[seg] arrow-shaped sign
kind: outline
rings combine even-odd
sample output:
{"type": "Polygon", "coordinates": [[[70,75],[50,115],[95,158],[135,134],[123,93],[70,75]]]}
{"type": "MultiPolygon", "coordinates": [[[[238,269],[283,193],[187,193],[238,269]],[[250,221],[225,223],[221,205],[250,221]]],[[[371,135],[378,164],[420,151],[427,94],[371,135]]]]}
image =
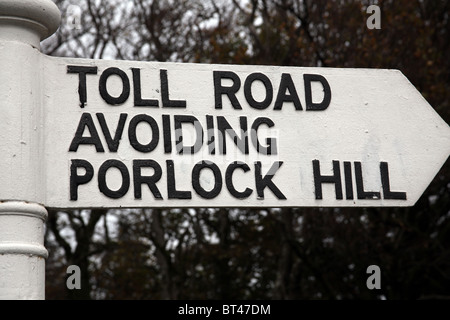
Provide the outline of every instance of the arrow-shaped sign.
{"type": "Polygon", "coordinates": [[[45,85],[43,89],[45,116],[45,199],[41,200],[49,207],[210,207],[397,206],[414,205],[448,157],[450,150],[450,129],[402,73],[396,70],[314,68],[159,63],[72,59],[43,57],[45,85]]]}

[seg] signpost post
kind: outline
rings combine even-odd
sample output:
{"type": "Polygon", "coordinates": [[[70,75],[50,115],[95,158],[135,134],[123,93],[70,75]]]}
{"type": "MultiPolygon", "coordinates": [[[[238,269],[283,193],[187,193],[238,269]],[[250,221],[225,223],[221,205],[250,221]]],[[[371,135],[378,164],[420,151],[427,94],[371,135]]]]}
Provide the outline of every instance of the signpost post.
{"type": "MultiPolygon", "coordinates": [[[[44,207],[60,208],[203,207],[326,207],[413,206],[449,156],[450,150],[450,129],[408,80],[397,70],[315,68],[190,64],[76,59],[48,57],[38,51],[39,40],[55,31],[60,14],[49,1],[40,0],[30,10],[19,7],[26,1],[7,1],[1,4],[0,55],[3,66],[1,96],[2,131],[1,152],[0,219],[14,220],[0,229],[0,263],[0,297],[23,298],[43,298],[43,258],[47,254],[40,238],[31,240],[33,244],[17,245],[28,236],[15,221],[18,211],[22,218],[38,220],[40,229],[46,213],[44,207]],[[40,291],[37,295],[24,294],[12,288],[14,280],[10,266],[12,257],[23,257],[25,252],[40,260],[39,283],[32,289],[40,291]],[[28,36],[17,37],[16,28],[28,36]]],[[[28,268],[31,262],[22,262],[23,268],[28,268]]]]}
{"type": "Polygon", "coordinates": [[[43,180],[41,167],[43,163],[43,151],[41,139],[43,133],[42,92],[42,70],[41,65],[42,55],[39,51],[40,41],[54,33],[59,26],[60,13],[56,5],[49,1],[39,0],[28,1],[4,0],[0,3],[0,62],[1,66],[0,79],[0,198],[0,299],[45,299],[45,259],[48,253],[43,245],[44,223],[47,213],[43,202],[38,201],[42,196],[41,187],[43,180]]]}

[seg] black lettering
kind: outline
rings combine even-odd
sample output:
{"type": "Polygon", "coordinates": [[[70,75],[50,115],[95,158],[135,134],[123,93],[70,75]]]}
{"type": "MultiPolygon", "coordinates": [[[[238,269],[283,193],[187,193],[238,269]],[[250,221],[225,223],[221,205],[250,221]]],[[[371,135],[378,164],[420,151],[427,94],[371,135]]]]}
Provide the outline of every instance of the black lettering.
{"type": "Polygon", "coordinates": [[[104,101],[111,105],[117,105],[122,104],[128,99],[130,92],[130,85],[129,80],[125,72],[119,69],[114,67],[110,67],[104,71],[100,77],[99,82],[99,88],[100,94],[104,101]],[[107,88],[107,79],[112,75],[116,75],[120,77],[122,82],[122,92],[118,97],[114,97],[109,94],[107,88]]]}
{"type": "Polygon", "coordinates": [[[158,126],[155,120],[151,117],[145,114],[139,114],[132,118],[129,125],[128,132],[129,139],[130,143],[135,150],[146,153],[150,152],[154,150],[158,144],[159,140],[159,131],[158,126]],[[149,143],[145,145],[141,144],[137,139],[136,133],[137,125],[142,122],[148,123],[152,131],[152,137],[149,143]]]}
{"type": "Polygon", "coordinates": [[[175,133],[176,145],[177,152],[180,154],[193,154],[199,151],[203,145],[204,137],[203,128],[201,124],[196,117],[188,115],[175,115],[174,118],[175,133]],[[183,144],[182,123],[189,123],[193,124],[196,132],[196,139],[194,145],[190,146],[184,146],[183,144]]]}
{"type": "Polygon", "coordinates": [[[170,116],[168,115],[162,115],[163,130],[164,146],[164,153],[171,153],[172,149],[171,133],[170,126],[170,116]]]}
{"type": "Polygon", "coordinates": [[[86,77],[87,74],[97,74],[97,67],[85,66],[80,66],[68,65],[67,68],[67,73],[78,73],[79,75],[79,80],[78,89],[80,105],[81,108],[84,108],[87,101],[86,77]]]}
{"type": "Polygon", "coordinates": [[[71,171],[70,178],[70,200],[78,200],[78,186],[87,183],[93,178],[94,172],[93,166],[88,161],[81,159],[75,159],[71,160],[71,164],[70,171],[71,171]],[[78,168],[84,168],[85,170],[84,175],[78,175],[78,168]]]}
{"type": "Polygon", "coordinates": [[[362,200],[364,199],[375,200],[380,199],[380,194],[379,192],[369,191],[365,191],[364,189],[364,185],[363,181],[362,172],[361,162],[354,162],[355,170],[355,176],[357,191],[357,195],[358,199],[362,200]]]}
{"type": "Polygon", "coordinates": [[[214,85],[215,109],[222,109],[223,105],[222,99],[222,95],[226,95],[229,99],[233,108],[236,109],[242,109],[241,105],[236,97],[236,94],[241,86],[241,82],[238,76],[234,72],[228,71],[213,71],[214,85]],[[229,79],[234,83],[229,87],[222,86],[221,79],[229,79]]]}
{"type": "Polygon", "coordinates": [[[281,78],[280,85],[275,103],[274,110],[281,110],[284,102],[292,102],[296,110],[302,110],[302,106],[300,101],[294,84],[290,74],[283,73],[281,78]],[[289,94],[286,93],[286,90],[288,90],[289,94]]]}
{"type": "Polygon", "coordinates": [[[186,101],[184,100],[170,100],[169,96],[169,92],[168,79],[167,70],[160,70],[161,92],[162,103],[163,107],[182,108],[186,108],[186,101]]]}
{"type": "Polygon", "coordinates": [[[261,161],[257,161],[255,164],[255,181],[258,199],[264,199],[264,190],[267,186],[273,192],[275,196],[279,199],[285,200],[286,198],[273,182],[272,179],[277,171],[283,163],[282,161],[278,161],[273,163],[267,174],[263,177],[261,173],[261,161]]]}
{"type": "Polygon", "coordinates": [[[251,132],[251,140],[257,151],[259,153],[266,155],[276,155],[277,153],[277,142],[275,138],[268,138],[266,139],[266,143],[267,147],[262,146],[259,141],[257,133],[258,129],[261,124],[265,124],[270,128],[274,126],[274,122],[271,119],[263,117],[260,117],[255,120],[252,125],[251,132]]]}
{"type": "Polygon", "coordinates": [[[155,161],[150,159],[144,160],[133,160],[133,172],[134,194],[134,199],[142,199],[142,194],[141,185],[145,183],[149,188],[156,200],[157,199],[162,199],[162,196],[156,184],[160,179],[162,175],[162,170],[159,164],[155,161]],[[154,173],[150,176],[142,176],[141,168],[154,168],[154,173]]]}
{"type": "Polygon", "coordinates": [[[272,101],[273,97],[273,88],[271,83],[268,77],[261,73],[251,73],[246,79],[244,85],[244,94],[246,99],[250,106],[256,109],[265,109],[269,106],[272,101]],[[257,80],[262,82],[264,86],[266,91],[266,95],[264,99],[260,102],[256,101],[253,96],[252,91],[252,83],[257,80]]]}
{"type": "Polygon", "coordinates": [[[382,186],[384,199],[406,200],[407,199],[406,192],[399,192],[391,191],[390,188],[389,172],[388,167],[388,163],[386,162],[380,162],[380,170],[382,186]]]}
{"type": "Polygon", "coordinates": [[[216,197],[221,191],[222,187],[222,178],[220,170],[218,166],[214,163],[210,161],[199,161],[194,167],[192,171],[192,185],[197,194],[201,197],[207,199],[212,199],[216,197]],[[201,185],[200,180],[200,174],[203,169],[209,169],[213,172],[214,176],[214,187],[209,191],[205,190],[201,185]]]}
{"type": "Polygon", "coordinates": [[[130,184],[130,176],[127,167],[120,161],[111,159],[106,161],[100,166],[98,174],[98,182],[99,190],[106,196],[110,198],[117,199],[123,197],[127,192],[129,188],[130,184]],[[106,174],[108,170],[113,167],[116,168],[120,171],[122,178],[122,184],[118,190],[112,190],[107,186],[106,179],[106,174]]]}
{"type": "Polygon", "coordinates": [[[215,136],[214,127],[213,116],[209,115],[206,115],[207,131],[207,138],[208,136],[207,144],[209,152],[209,154],[215,154],[215,136]]]}
{"type": "Polygon", "coordinates": [[[253,190],[247,187],[243,192],[237,191],[233,184],[233,179],[232,181],[234,171],[238,168],[244,170],[242,171],[247,172],[250,170],[249,166],[245,163],[243,162],[235,161],[228,166],[226,170],[225,176],[225,180],[226,184],[228,190],[232,196],[238,199],[244,199],[248,197],[252,194],[253,190]]]}
{"type": "Polygon", "coordinates": [[[247,121],[247,117],[243,116],[239,117],[240,123],[240,127],[241,137],[239,138],[235,131],[228,122],[223,116],[217,116],[217,125],[219,133],[218,140],[218,145],[220,154],[226,154],[226,133],[232,138],[234,143],[243,154],[249,154],[248,137],[247,130],[248,132],[247,121]]]}
{"type": "Polygon", "coordinates": [[[315,190],[315,197],[319,200],[323,199],[322,194],[322,183],[335,183],[335,189],[336,199],[339,200],[343,199],[341,180],[340,168],[339,161],[334,160],[332,161],[333,167],[333,175],[327,176],[321,175],[320,168],[320,160],[313,160],[313,170],[315,190]]]}
{"type": "Polygon", "coordinates": [[[133,79],[134,101],[134,106],[141,107],[158,107],[159,105],[158,100],[154,99],[142,99],[141,86],[141,82],[140,69],[138,68],[131,68],[133,75],[133,79]]]}
{"type": "Polygon", "coordinates": [[[331,90],[328,82],[323,76],[315,74],[304,74],[304,79],[306,110],[323,110],[327,109],[330,103],[331,99],[331,90]],[[324,93],[324,97],[322,102],[318,103],[313,103],[312,99],[312,95],[311,82],[316,81],[321,83],[323,87],[324,93]]]}
{"type": "Polygon", "coordinates": [[[346,199],[349,200],[353,200],[353,192],[352,177],[351,166],[351,162],[344,161],[344,173],[345,181],[346,199]]]}
{"type": "Polygon", "coordinates": [[[168,198],[171,199],[190,199],[192,198],[191,193],[190,191],[180,191],[176,189],[176,185],[174,169],[174,162],[171,160],[166,160],[167,174],[167,184],[168,198]]]}
{"type": "Polygon", "coordinates": [[[104,150],[99,136],[91,115],[88,113],[83,113],[82,115],[74,137],[69,148],[69,152],[76,152],[80,144],[94,145],[97,152],[104,152],[104,150]],[[83,137],[83,134],[86,127],[91,135],[88,137],[83,137]]]}
{"type": "Polygon", "coordinates": [[[110,152],[117,152],[122,135],[125,124],[125,122],[127,118],[127,114],[122,113],[119,118],[119,122],[115,132],[114,138],[111,137],[111,134],[106,123],[104,115],[101,113],[97,113],[96,115],[99,122],[110,152]]]}

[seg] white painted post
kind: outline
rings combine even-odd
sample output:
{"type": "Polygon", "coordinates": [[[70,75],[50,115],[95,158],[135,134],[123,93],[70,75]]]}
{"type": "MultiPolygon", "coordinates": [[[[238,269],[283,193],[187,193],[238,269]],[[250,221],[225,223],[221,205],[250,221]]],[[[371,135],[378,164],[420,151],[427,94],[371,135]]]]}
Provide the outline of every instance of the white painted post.
{"type": "Polygon", "coordinates": [[[43,244],[44,224],[47,214],[45,207],[40,203],[44,189],[42,172],[44,164],[41,160],[43,156],[43,133],[45,129],[42,125],[44,113],[41,93],[42,68],[41,64],[40,41],[54,33],[60,25],[60,11],[51,0],[0,0],[0,7],[0,299],[45,299],[45,259],[48,253],[43,244]]]}

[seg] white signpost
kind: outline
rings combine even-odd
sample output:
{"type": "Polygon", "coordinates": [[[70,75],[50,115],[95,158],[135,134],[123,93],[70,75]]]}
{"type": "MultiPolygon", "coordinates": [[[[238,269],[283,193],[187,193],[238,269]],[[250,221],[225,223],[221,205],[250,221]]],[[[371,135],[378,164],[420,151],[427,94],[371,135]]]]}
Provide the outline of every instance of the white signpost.
{"type": "Polygon", "coordinates": [[[62,208],[97,207],[198,207],[411,206],[415,203],[448,157],[450,150],[450,129],[408,80],[398,70],[310,68],[103,61],[53,58],[44,56],[42,61],[44,84],[43,90],[45,115],[44,155],[41,162],[47,164],[42,172],[44,199],[37,199],[48,206],[62,208]]]}
{"type": "MultiPolygon", "coordinates": [[[[12,221],[19,215],[42,225],[46,207],[60,208],[177,207],[276,207],[413,206],[450,154],[450,129],[408,80],[397,70],[315,68],[191,64],[73,59],[48,57],[38,52],[39,41],[54,32],[59,22],[59,12],[51,1],[41,0],[24,9],[24,1],[4,1],[0,5],[0,55],[2,66],[1,110],[2,124],[0,175],[0,219],[12,221]]],[[[9,238],[0,236],[0,261],[28,254],[37,259],[41,267],[46,253],[40,239],[21,244],[21,229],[16,229],[9,238]]],[[[0,297],[43,298],[42,283],[35,295],[22,288],[15,290],[7,282],[14,278],[10,267],[8,276],[0,278],[0,297]]],[[[36,277],[43,278],[42,270],[36,277]]]]}

